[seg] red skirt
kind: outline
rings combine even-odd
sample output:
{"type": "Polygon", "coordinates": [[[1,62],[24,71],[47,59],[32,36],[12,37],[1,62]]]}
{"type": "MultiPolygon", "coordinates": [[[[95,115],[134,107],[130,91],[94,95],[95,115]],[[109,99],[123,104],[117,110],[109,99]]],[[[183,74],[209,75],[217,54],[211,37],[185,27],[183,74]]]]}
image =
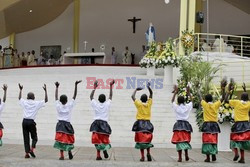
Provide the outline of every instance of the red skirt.
{"type": "Polygon", "coordinates": [[[203,132],[202,137],[203,144],[217,144],[218,142],[218,133],[204,133],[203,132]]]}
{"type": "Polygon", "coordinates": [[[107,134],[103,134],[95,132],[93,132],[92,135],[92,144],[110,144],[109,135],[107,134]]]}
{"type": "Polygon", "coordinates": [[[247,132],[237,133],[231,133],[230,138],[230,140],[235,141],[250,141],[250,131],[245,131],[247,132]]]}
{"type": "Polygon", "coordinates": [[[55,140],[61,143],[70,144],[74,144],[75,141],[74,134],[68,134],[60,132],[56,132],[55,140]]]}
{"type": "Polygon", "coordinates": [[[135,138],[134,139],[136,143],[151,143],[151,142],[153,138],[153,134],[152,133],[144,132],[135,132],[135,138]]]}
{"type": "Polygon", "coordinates": [[[0,130],[0,140],[2,138],[3,134],[3,132],[1,128],[0,130]]]}
{"type": "Polygon", "coordinates": [[[186,131],[174,131],[171,142],[174,144],[186,142],[190,143],[191,139],[191,133],[186,131]]]}

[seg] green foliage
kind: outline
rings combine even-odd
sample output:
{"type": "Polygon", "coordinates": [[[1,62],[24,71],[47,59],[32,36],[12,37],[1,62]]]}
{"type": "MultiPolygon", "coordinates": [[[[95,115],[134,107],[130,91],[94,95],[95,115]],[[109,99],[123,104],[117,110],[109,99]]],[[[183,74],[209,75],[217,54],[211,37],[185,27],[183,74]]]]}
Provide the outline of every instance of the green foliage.
{"type": "Polygon", "coordinates": [[[200,129],[203,123],[203,113],[200,104],[200,100],[198,94],[198,88],[203,95],[210,93],[210,92],[212,88],[212,80],[216,77],[217,77],[216,73],[221,69],[222,64],[216,65],[213,64],[213,62],[208,62],[202,61],[202,59],[199,54],[195,56],[187,56],[182,58],[180,65],[180,71],[181,77],[178,81],[179,92],[177,93],[183,95],[183,92],[188,84],[190,85],[192,90],[191,92],[193,96],[193,100],[195,108],[197,108],[196,115],[197,126],[198,125],[200,129]]]}

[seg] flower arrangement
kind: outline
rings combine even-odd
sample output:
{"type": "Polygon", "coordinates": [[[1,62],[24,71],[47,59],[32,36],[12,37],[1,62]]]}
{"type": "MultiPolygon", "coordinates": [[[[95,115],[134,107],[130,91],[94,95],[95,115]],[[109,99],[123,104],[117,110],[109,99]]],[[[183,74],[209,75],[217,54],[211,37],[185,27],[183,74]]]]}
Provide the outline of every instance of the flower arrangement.
{"type": "Polygon", "coordinates": [[[155,66],[156,63],[155,62],[157,57],[158,57],[156,53],[157,51],[157,44],[156,42],[152,42],[149,48],[149,49],[146,54],[143,58],[139,63],[139,65],[143,68],[149,68],[155,66]]]}
{"type": "Polygon", "coordinates": [[[190,32],[186,30],[184,31],[182,31],[182,35],[181,40],[183,46],[188,53],[192,48],[194,44],[195,40],[194,36],[193,31],[190,32]]]}
{"type": "MultiPolygon", "coordinates": [[[[234,122],[234,118],[233,120],[234,114],[234,110],[228,103],[224,102],[223,102],[219,109],[218,116],[218,122],[221,124],[225,122],[230,122],[232,125],[234,122]]],[[[234,89],[230,97],[228,98],[230,99],[234,99],[237,97],[234,94],[235,90],[237,89],[236,84],[234,80],[234,79],[231,78],[230,81],[229,85],[230,87],[233,86],[234,88],[234,89]]],[[[224,77],[221,82],[221,86],[222,84],[225,88],[227,84],[227,79],[228,78],[224,77]]],[[[218,95],[218,92],[217,94],[220,98],[221,96],[218,95]]]]}
{"type": "Polygon", "coordinates": [[[177,55],[174,49],[172,38],[165,42],[167,43],[161,44],[163,43],[158,43],[158,44],[155,42],[152,43],[147,53],[139,63],[142,68],[148,68],[154,66],[156,67],[154,68],[163,68],[168,65],[173,65],[173,67],[178,67],[179,65],[180,58],[177,55]]]}
{"type": "Polygon", "coordinates": [[[163,68],[168,65],[172,65],[174,67],[178,67],[179,65],[179,58],[176,53],[174,49],[174,47],[172,39],[168,39],[170,40],[166,41],[165,46],[163,50],[159,56],[156,61],[156,64],[157,68],[163,68]]]}
{"type": "Polygon", "coordinates": [[[219,123],[221,124],[225,122],[230,122],[232,124],[234,123],[233,114],[233,108],[228,105],[230,104],[226,103],[223,103],[219,109],[218,120],[219,123]]]}

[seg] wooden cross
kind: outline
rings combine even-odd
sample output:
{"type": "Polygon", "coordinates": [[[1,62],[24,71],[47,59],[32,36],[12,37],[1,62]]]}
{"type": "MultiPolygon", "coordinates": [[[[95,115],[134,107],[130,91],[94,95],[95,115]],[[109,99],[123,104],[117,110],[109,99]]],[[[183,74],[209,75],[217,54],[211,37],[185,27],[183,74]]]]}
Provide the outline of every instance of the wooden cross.
{"type": "Polygon", "coordinates": [[[133,17],[133,19],[129,19],[127,20],[133,23],[133,33],[137,32],[136,31],[136,22],[141,21],[141,19],[139,18],[133,17]]]}

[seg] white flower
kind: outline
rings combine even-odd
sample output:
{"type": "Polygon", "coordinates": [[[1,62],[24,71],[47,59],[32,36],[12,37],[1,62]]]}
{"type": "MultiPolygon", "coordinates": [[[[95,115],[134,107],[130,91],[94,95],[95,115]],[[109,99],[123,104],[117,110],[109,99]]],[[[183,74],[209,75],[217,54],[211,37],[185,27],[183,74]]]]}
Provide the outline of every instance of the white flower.
{"type": "Polygon", "coordinates": [[[228,116],[231,114],[228,112],[227,111],[225,115],[228,116]]]}
{"type": "Polygon", "coordinates": [[[174,60],[171,60],[171,63],[174,63],[174,60]]]}

